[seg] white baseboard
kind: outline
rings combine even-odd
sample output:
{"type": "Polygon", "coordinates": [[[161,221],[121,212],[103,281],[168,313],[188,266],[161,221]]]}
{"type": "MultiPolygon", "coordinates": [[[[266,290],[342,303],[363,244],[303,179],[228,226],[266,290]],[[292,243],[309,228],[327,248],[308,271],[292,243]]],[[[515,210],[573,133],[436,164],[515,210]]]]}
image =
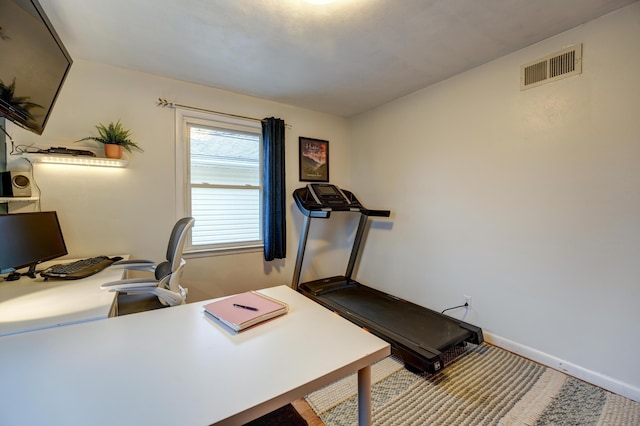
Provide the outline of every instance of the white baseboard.
{"type": "Polygon", "coordinates": [[[600,387],[604,389],[635,401],[640,402],[640,388],[602,374],[565,361],[537,350],[509,340],[488,332],[483,331],[484,338],[486,342],[534,361],[584,381],[600,387]]]}

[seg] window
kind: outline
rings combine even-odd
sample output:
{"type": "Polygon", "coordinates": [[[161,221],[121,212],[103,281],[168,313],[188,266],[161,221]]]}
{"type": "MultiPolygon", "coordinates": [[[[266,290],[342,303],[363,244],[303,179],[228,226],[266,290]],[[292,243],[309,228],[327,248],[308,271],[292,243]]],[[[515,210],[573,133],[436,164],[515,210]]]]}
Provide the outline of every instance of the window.
{"type": "Polygon", "coordinates": [[[184,111],[179,114],[182,135],[179,140],[183,140],[182,155],[184,166],[184,173],[178,175],[178,179],[183,176],[183,215],[193,216],[196,220],[190,239],[187,243],[187,250],[198,251],[262,246],[261,209],[262,193],[261,128],[260,123],[249,123],[221,121],[214,116],[199,114],[196,118],[184,111]]]}

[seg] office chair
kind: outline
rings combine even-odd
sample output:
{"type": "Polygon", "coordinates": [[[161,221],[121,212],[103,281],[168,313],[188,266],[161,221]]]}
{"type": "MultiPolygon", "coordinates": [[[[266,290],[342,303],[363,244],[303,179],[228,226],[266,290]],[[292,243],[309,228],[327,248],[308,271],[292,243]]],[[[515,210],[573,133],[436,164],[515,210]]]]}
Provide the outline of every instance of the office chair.
{"type": "Polygon", "coordinates": [[[166,260],[156,265],[152,260],[124,260],[113,263],[109,268],[120,268],[128,270],[135,270],[153,272],[155,278],[139,278],[127,279],[105,283],[100,288],[125,294],[144,294],[153,295],[164,306],[173,306],[186,303],[187,289],[183,288],[179,282],[185,262],[182,256],[187,231],[193,226],[195,219],[191,217],[186,217],[181,219],[175,224],[171,233],[166,255],[166,260]]]}

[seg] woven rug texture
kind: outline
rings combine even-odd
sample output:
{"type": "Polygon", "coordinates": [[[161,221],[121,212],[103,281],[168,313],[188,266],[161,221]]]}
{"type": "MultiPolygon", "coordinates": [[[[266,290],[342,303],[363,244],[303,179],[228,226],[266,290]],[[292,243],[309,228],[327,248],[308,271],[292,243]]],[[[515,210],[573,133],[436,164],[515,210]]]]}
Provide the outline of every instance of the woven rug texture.
{"type": "MultiPolygon", "coordinates": [[[[404,368],[403,363],[392,356],[373,365],[371,372],[372,391],[371,395],[373,425],[580,425],[640,425],[640,404],[493,346],[483,344],[473,345],[445,354],[447,368],[435,374],[415,374],[404,368]]],[[[357,376],[354,374],[306,396],[307,402],[327,426],[357,425],[357,376]]]]}

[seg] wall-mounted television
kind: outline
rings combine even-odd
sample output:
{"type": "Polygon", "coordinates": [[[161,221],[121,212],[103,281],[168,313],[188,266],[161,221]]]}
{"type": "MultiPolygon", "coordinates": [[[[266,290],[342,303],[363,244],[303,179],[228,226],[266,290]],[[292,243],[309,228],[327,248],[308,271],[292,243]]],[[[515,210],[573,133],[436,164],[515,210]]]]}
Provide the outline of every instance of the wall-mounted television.
{"type": "Polygon", "coordinates": [[[25,128],[39,135],[43,132],[57,97],[72,64],[72,59],[62,43],[37,0],[1,0],[0,5],[0,115],[25,128]]]}

